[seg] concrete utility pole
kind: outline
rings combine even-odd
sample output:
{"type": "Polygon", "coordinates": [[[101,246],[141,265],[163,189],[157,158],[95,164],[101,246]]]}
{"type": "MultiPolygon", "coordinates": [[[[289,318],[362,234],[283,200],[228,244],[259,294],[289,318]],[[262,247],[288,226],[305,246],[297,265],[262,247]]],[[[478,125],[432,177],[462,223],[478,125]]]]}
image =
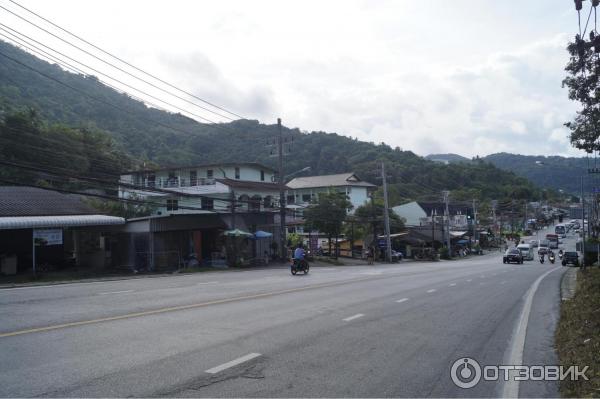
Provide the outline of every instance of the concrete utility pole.
{"type": "Polygon", "coordinates": [[[452,256],[451,238],[450,235],[450,224],[449,201],[449,193],[451,193],[447,190],[445,190],[441,193],[443,194],[443,198],[445,205],[446,230],[446,243],[448,250],[448,255],[450,259],[452,256]]]}
{"type": "Polygon", "coordinates": [[[477,215],[476,202],[474,198],[473,200],[473,236],[476,241],[478,240],[477,221],[477,215]]]}
{"type": "Polygon", "coordinates": [[[278,128],[278,159],[279,187],[280,219],[280,256],[283,261],[285,261],[287,257],[286,244],[286,232],[285,228],[286,210],[286,206],[284,186],[283,161],[283,139],[281,118],[277,118],[278,128]]]}
{"type": "Polygon", "coordinates": [[[384,201],[384,225],[386,240],[386,261],[390,263],[392,259],[391,246],[390,228],[389,215],[389,208],[387,186],[387,178],[385,170],[385,165],[382,160],[381,167],[381,176],[383,181],[384,201]]]}
{"type": "Polygon", "coordinates": [[[585,270],[586,265],[585,260],[585,236],[586,238],[585,231],[585,211],[584,190],[584,178],[585,177],[581,176],[581,197],[582,219],[582,224],[581,228],[582,232],[582,251],[583,257],[582,261],[583,269],[585,270]]]}

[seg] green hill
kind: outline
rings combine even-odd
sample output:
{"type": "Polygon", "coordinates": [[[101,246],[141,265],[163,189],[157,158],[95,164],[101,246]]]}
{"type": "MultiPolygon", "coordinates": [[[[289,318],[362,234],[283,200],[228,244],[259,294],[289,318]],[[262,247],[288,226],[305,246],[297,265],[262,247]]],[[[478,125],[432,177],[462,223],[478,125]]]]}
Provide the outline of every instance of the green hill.
{"type": "Polygon", "coordinates": [[[491,163],[504,170],[511,171],[518,175],[526,178],[533,182],[540,187],[550,188],[576,194],[580,192],[580,181],[579,177],[583,174],[587,174],[587,168],[593,168],[600,167],[600,158],[596,161],[592,158],[583,158],[552,156],[530,156],[502,153],[487,155],[484,160],[491,163]]]}
{"type": "MultiPolygon", "coordinates": [[[[111,152],[119,151],[132,157],[134,163],[151,162],[161,165],[182,165],[194,163],[229,161],[253,161],[275,166],[275,158],[269,157],[270,148],[266,145],[277,134],[276,125],[261,125],[258,121],[242,120],[215,125],[199,123],[187,117],[154,109],[104,85],[94,77],[69,73],[4,42],[0,42],[0,52],[13,60],[0,55],[0,115],[5,119],[16,112],[33,110],[48,124],[61,123],[77,130],[92,130],[96,134],[112,138],[111,152]]],[[[368,143],[333,133],[317,132],[305,133],[297,129],[284,128],[284,135],[292,142],[291,154],[286,157],[285,174],[311,165],[313,174],[325,174],[354,171],[367,180],[377,184],[379,161],[384,160],[388,163],[391,204],[418,198],[440,198],[442,189],[450,189],[454,199],[488,199],[519,198],[538,199],[544,194],[527,180],[482,161],[445,165],[427,160],[410,152],[382,144],[368,143]]],[[[24,140],[5,141],[4,154],[12,153],[15,147],[25,145],[41,150],[44,144],[30,135],[24,140]]],[[[0,133],[6,136],[8,130],[4,129],[0,133]]],[[[116,173],[120,164],[114,163],[116,173]]]]}

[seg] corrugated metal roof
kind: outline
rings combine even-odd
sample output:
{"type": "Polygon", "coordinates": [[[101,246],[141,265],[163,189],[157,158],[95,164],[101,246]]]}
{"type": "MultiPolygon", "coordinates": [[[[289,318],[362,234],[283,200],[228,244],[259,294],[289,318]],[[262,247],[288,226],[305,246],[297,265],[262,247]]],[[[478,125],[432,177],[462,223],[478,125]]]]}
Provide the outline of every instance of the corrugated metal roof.
{"type": "Polygon", "coordinates": [[[313,188],[351,186],[373,187],[377,187],[370,183],[363,181],[354,174],[355,173],[350,173],[336,174],[332,175],[314,176],[301,177],[295,178],[288,182],[287,186],[292,189],[313,188]]]}
{"type": "Polygon", "coordinates": [[[98,213],[90,207],[84,204],[78,196],[68,195],[54,191],[31,187],[15,186],[0,186],[0,216],[38,216],[61,215],[78,215],[93,214],[98,213]]]}
{"type": "Polygon", "coordinates": [[[36,228],[73,227],[112,225],[119,225],[125,223],[125,218],[102,215],[57,215],[55,216],[34,216],[12,217],[0,217],[0,229],[5,230],[10,230],[36,228]]]}

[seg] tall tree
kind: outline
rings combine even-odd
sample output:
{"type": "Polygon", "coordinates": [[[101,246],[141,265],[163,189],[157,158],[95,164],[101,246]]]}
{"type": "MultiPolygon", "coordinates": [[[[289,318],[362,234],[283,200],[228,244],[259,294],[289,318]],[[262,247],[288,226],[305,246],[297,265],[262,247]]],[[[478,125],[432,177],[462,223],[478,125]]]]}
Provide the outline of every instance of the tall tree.
{"type": "MultiPolygon", "coordinates": [[[[305,223],[307,228],[318,231],[328,236],[329,253],[331,254],[332,248],[331,242],[333,237],[338,237],[341,232],[343,224],[347,217],[348,213],[353,207],[345,193],[338,192],[332,189],[325,193],[318,194],[318,199],[311,204],[304,212],[305,223]]],[[[337,259],[337,251],[335,251],[335,256],[337,259]]]]}

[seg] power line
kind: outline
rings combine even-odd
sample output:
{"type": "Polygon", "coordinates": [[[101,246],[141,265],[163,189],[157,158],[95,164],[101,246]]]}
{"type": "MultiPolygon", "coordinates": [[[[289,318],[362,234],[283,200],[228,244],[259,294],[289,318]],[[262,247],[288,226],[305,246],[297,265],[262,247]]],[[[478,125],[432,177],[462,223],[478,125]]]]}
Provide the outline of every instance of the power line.
{"type": "Polygon", "coordinates": [[[178,87],[155,76],[132,64],[105,50],[62,27],[56,24],[44,17],[25,7],[13,0],[8,0],[12,3],[44,21],[86,44],[92,47],[134,69],[162,83],[202,102],[206,104],[221,110],[242,119],[249,119],[215,104],[199,97],[178,87]]]}
{"type": "MultiPolygon", "coordinates": [[[[148,97],[163,103],[173,108],[196,117],[209,123],[216,123],[215,121],[211,120],[166,101],[144,91],[94,68],[63,53],[28,36],[1,23],[0,24],[0,29],[6,31],[3,27],[24,37],[58,54],[72,61],[81,65],[98,74],[106,77],[122,85],[140,93],[148,97]]],[[[90,75],[90,74],[80,69],[69,64],[55,56],[49,55],[49,57],[53,57],[55,61],[61,65],[64,64],[76,70],[85,75],[90,75]]],[[[98,79],[104,84],[118,91],[122,90],[102,80],[98,79]]],[[[157,108],[162,108],[146,100],[141,100],[157,108]]],[[[31,46],[34,47],[31,43],[27,43],[31,46]]]]}
{"type": "MultiPolygon", "coordinates": [[[[197,104],[181,96],[174,94],[155,84],[139,77],[132,73],[107,61],[61,37],[38,25],[24,17],[0,5],[0,8],[3,9],[13,15],[29,24],[63,42],[109,66],[122,72],[133,78],[151,86],[159,90],[206,111],[230,120],[234,120],[235,119],[197,104]]],[[[233,115],[239,116],[231,112],[216,106],[210,103],[206,102],[212,106],[223,110],[233,115]]]]}

